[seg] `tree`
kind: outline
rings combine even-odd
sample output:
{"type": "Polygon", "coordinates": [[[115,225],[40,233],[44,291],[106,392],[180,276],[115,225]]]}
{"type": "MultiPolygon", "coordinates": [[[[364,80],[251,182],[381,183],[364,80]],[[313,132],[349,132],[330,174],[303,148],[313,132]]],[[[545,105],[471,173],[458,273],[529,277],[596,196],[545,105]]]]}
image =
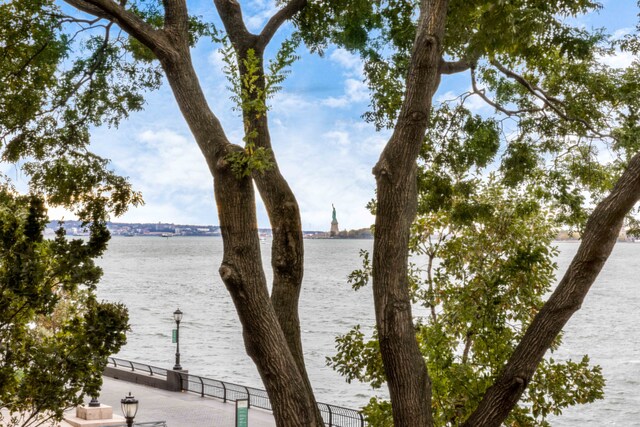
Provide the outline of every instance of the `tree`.
{"type": "Polygon", "coordinates": [[[98,396],[108,356],[119,350],[126,340],[125,333],[128,328],[128,313],[123,305],[96,301],[94,291],[102,272],[92,259],[104,252],[109,234],[103,224],[92,224],[92,236],[87,242],[66,239],[62,227],[54,240],[43,239],[43,232],[48,220],[42,197],[34,194],[20,197],[12,188],[5,184],[0,189],[0,301],[3,308],[0,315],[0,421],[7,426],[33,426],[61,420],[65,409],[81,404],[86,395],[98,396]]]}
{"type": "MultiPolygon", "coordinates": [[[[61,419],[65,409],[80,404],[86,395],[98,396],[107,358],[125,344],[128,316],[125,306],[96,301],[95,289],[102,273],[93,260],[105,252],[109,236],[105,223],[109,213],[121,214],[132,203],[140,202],[139,194],[132,191],[126,180],[106,169],[106,161],[86,151],[83,146],[88,140],[87,126],[97,120],[117,120],[119,114],[103,115],[95,86],[89,92],[73,78],[85,79],[95,71],[95,62],[79,60],[67,73],[60,73],[60,66],[68,57],[69,39],[60,33],[60,16],[50,13],[52,2],[45,1],[5,2],[0,5],[0,113],[0,137],[3,161],[18,162],[30,178],[29,195],[20,195],[4,175],[0,184],[0,270],[0,404],[2,425],[38,425],[61,419]],[[48,222],[46,206],[64,205],[78,214],[92,234],[88,241],[68,240],[60,227],[54,240],[43,239],[43,232],[48,222]]],[[[117,102],[130,101],[127,108],[134,106],[135,97],[120,97],[117,102]]],[[[101,98],[103,108],[110,100],[101,98]]]]}
{"type": "MultiPolygon", "coordinates": [[[[614,73],[598,64],[596,53],[605,51],[603,34],[589,34],[561,23],[557,16],[578,14],[596,6],[590,2],[558,2],[550,3],[423,1],[414,9],[411,4],[389,2],[391,13],[371,14],[371,21],[389,19],[389,29],[353,47],[362,51],[370,84],[374,90],[372,119],[381,126],[392,124],[393,134],[374,170],[377,180],[376,221],[372,273],[378,339],[396,425],[433,425],[431,380],[415,337],[411,308],[407,252],[411,225],[418,206],[415,163],[432,116],[431,101],[442,76],[468,70],[474,92],[506,115],[517,118],[517,137],[509,141],[502,165],[516,184],[522,175],[539,172],[544,155],[568,157],[567,165],[558,160],[545,177],[551,183],[550,194],[573,219],[584,225],[583,245],[554,294],[539,311],[495,381],[464,425],[499,426],[509,414],[529,383],[542,358],[572,313],[576,311],[610,252],[624,218],[637,201],[637,132],[627,133],[636,111],[635,101],[626,103],[631,75],[637,74],[637,64],[625,73],[614,73]],[[595,140],[616,133],[607,127],[622,122],[626,141],[633,143],[620,151],[620,161],[611,166],[620,178],[609,195],[589,215],[585,215],[581,187],[600,185],[598,195],[611,186],[607,173],[594,159],[595,140]],[[382,56],[375,46],[386,46],[388,57],[382,56]],[[483,89],[475,79],[480,75],[487,89],[483,89]],[[496,98],[486,95],[490,89],[496,98]]],[[[343,14],[323,27],[331,38],[339,42],[343,34],[330,25],[355,31],[354,17],[343,14]]],[[[429,180],[439,188],[432,195],[446,200],[452,184],[434,168],[429,180]]],[[[488,149],[497,146],[492,138],[483,138],[482,128],[468,141],[472,148],[488,149]]]]}
{"type": "MultiPolygon", "coordinates": [[[[432,378],[434,425],[459,425],[469,416],[518,343],[552,287],[556,266],[553,259],[557,253],[551,242],[556,234],[551,212],[540,199],[544,191],[538,184],[529,184],[529,188],[508,189],[494,172],[487,181],[466,171],[466,187],[456,182],[459,189],[466,188],[464,193],[451,195],[457,208],[421,209],[413,226],[410,247],[412,255],[420,256],[425,266],[410,264],[411,299],[429,311],[415,321],[416,337],[432,378]]],[[[545,418],[550,414],[559,415],[565,407],[602,398],[604,381],[599,367],[589,367],[588,356],[579,361],[556,362],[552,357],[542,360],[522,399],[505,420],[506,425],[547,425],[545,418]]],[[[358,380],[377,388],[386,383],[378,342],[375,336],[366,340],[359,325],[336,339],[338,354],[327,361],[349,381],[358,380]]],[[[373,398],[364,411],[371,426],[394,425],[389,402],[373,398]]],[[[366,252],[364,267],[351,275],[352,286],[357,290],[369,282],[371,273],[366,252]]],[[[433,188],[427,187],[420,190],[421,198],[433,197],[433,188]]],[[[484,163],[482,153],[474,159],[467,158],[473,166],[484,163]]],[[[559,335],[550,349],[554,351],[562,343],[559,335]]],[[[466,151],[461,147],[452,153],[459,155],[466,151]]],[[[439,153],[445,157],[449,151],[439,153]]]]}
{"type": "MultiPolygon", "coordinates": [[[[522,139],[510,145],[511,159],[542,157],[547,150],[557,153],[568,147],[573,136],[578,136],[582,148],[605,133],[608,119],[620,118],[633,109],[634,97],[625,98],[624,105],[611,101],[611,81],[621,83],[624,78],[610,79],[592,68],[604,37],[567,26],[560,18],[592,10],[597,5],[589,0],[556,2],[429,0],[417,2],[342,0],[315,2],[300,0],[285,1],[257,35],[247,31],[238,1],[214,0],[236,60],[230,68],[245,126],[245,147],[231,144],[215,114],[208,105],[191,62],[190,49],[200,35],[220,36],[210,26],[189,15],[186,0],[135,2],[104,0],[66,0],[67,4],[96,18],[65,15],[47,3],[48,13],[66,22],[90,27],[89,57],[65,73],[62,95],[53,105],[73,106],[65,119],[82,130],[85,123],[98,124],[105,113],[114,123],[125,115],[128,108],[140,107],[137,87],[156,87],[154,64],[159,64],[212,174],[225,252],[220,272],[243,324],[246,349],[256,364],[271,400],[278,425],[318,425],[322,424],[304,367],[297,307],[303,272],[299,209],[293,194],[278,169],[268,130],[267,96],[282,80],[279,71],[292,59],[294,39],[285,45],[270,72],[265,74],[264,51],[278,29],[290,19],[300,31],[296,36],[317,52],[333,42],[362,53],[373,94],[371,111],[366,117],[381,126],[392,125],[393,133],[374,171],[377,183],[376,218],[372,277],[380,348],[396,426],[433,426],[431,381],[415,336],[407,275],[409,235],[417,208],[417,159],[430,123],[433,97],[443,76],[466,71],[495,91],[496,101],[481,89],[474,90],[507,114],[529,113],[520,123],[522,139]],[[272,259],[274,279],[270,295],[260,261],[253,188],[254,181],[265,204],[274,232],[272,259]],[[546,126],[537,145],[530,137],[538,119],[546,126]],[[144,86],[107,80],[117,72],[129,82],[142,78],[144,86]],[[595,93],[602,108],[593,108],[583,93],[595,93]],[[605,106],[613,106],[614,117],[604,115],[605,106]],[[119,26],[129,37],[110,31],[119,26]],[[145,68],[146,75],[130,71],[145,68]]],[[[626,146],[618,171],[626,169],[610,195],[594,210],[584,228],[585,241],[568,275],[533,321],[494,384],[467,421],[468,425],[498,425],[506,418],[524,391],[541,359],[571,314],[576,310],[609,253],[624,217],[638,199],[638,158],[632,158],[635,146],[626,146]]],[[[549,176],[564,206],[579,208],[579,197],[569,178],[578,174],[579,169],[549,176]]],[[[627,141],[638,141],[631,127],[622,131],[627,141]]],[[[86,147],[86,137],[72,139],[81,153],[86,147]]],[[[119,187],[108,174],[103,176],[115,192],[119,187]]],[[[129,193],[121,191],[119,201],[126,202],[129,193]]]]}

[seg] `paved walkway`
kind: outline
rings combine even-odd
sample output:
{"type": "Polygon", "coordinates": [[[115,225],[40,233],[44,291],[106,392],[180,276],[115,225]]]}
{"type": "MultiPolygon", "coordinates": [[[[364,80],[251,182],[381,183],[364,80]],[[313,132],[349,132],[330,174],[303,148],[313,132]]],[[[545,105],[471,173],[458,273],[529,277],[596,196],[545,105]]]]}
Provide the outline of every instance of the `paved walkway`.
{"type": "MultiPolygon", "coordinates": [[[[114,414],[122,415],[119,401],[131,392],[135,398],[139,400],[139,408],[134,422],[166,421],[168,427],[233,427],[235,422],[235,402],[224,403],[218,399],[201,397],[193,393],[167,391],[107,377],[103,377],[103,384],[101,394],[99,398],[100,403],[112,406],[114,414]]],[[[249,411],[249,427],[275,427],[275,422],[271,412],[266,411],[253,407],[249,411]]]]}

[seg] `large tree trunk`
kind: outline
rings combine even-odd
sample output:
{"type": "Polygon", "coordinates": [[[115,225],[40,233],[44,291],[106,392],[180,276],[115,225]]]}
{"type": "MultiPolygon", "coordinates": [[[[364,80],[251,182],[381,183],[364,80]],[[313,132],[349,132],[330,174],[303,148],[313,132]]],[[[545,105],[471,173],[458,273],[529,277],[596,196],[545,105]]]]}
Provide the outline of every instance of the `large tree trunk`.
{"type": "MultiPolygon", "coordinates": [[[[316,410],[316,420],[319,426],[324,423],[317,405],[305,365],[301,336],[298,304],[301,290],[304,270],[304,255],[302,229],[299,207],[295,196],[279,169],[276,158],[273,152],[266,113],[258,114],[244,109],[245,135],[254,135],[252,142],[258,147],[271,150],[273,165],[263,172],[253,172],[253,177],[268,214],[272,229],[271,263],[273,274],[271,301],[289,348],[299,369],[309,396],[316,410]]],[[[257,75],[261,77],[254,83],[260,90],[265,91],[264,53],[256,43],[259,39],[255,37],[247,37],[242,40],[237,40],[235,44],[239,62],[239,67],[241,79],[246,76],[247,70],[243,63],[249,49],[253,49],[255,55],[259,60],[257,75]]],[[[253,92],[254,97],[251,101],[266,102],[266,99],[260,100],[256,99],[256,92],[253,92]]]]}
{"type": "MultiPolygon", "coordinates": [[[[311,388],[307,377],[301,342],[298,304],[304,269],[302,231],[299,208],[295,196],[280,171],[274,154],[271,150],[273,166],[266,171],[253,173],[253,177],[265,205],[271,224],[273,235],[271,260],[273,271],[272,302],[290,349],[311,393],[311,388]]],[[[242,110],[246,136],[256,148],[272,149],[266,110],[266,103],[264,61],[264,50],[276,30],[284,21],[305,7],[307,0],[292,0],[269,20],[259,35],[251,34],[244,25],[240,5],[236,2],[225,0],[214,0],[229,38],[235,50],[241,82],[247,77],[248,71],[245,64],[250,49],[258,61],[254,77],[258,80],[249,79],[256,88],[244,88],[250,99],[243,100],[242,110]],[[255,105],[261,105],[265,111],[256,111],[255,105]]]]}
{"type": "MultiPolygon", "coordinates": [[[[261,261],[252,178],[236,178],[226,159],[230,151],[243,149],[230,144],[218,120],[208,106],[192,64],[189,46],[189,21],[186,0],[163,0],[165,20],[162,30],[152,27],[131,11],[125,9],[124,4],[110,0],[64,0],[80,10],[116,23],[152,51],[161,63],[180,109],[206,161],[212,175],[224,245],[224,253],[220,274],[231,295],[243,327],[243,334],[247,352],[254,360],[270,398],[278,426],[319,426],[323,424],[304,368],[297,311],[303,265],[302,239],[299,213],[296,201],[286,182],[276,168],[258,179],[274,229],[274,294],[270,297],[261,261]]],[[[214,0],[236,49],[241,40],[257,46],[256,52],[261,54],[279,27],[305,6],[308,0],[291,0],[269,19],[259,36],[250,34],[243,23],[239,2],[233,0],[214,0]]],[[[259,145],[270,147],[266,118],[253,124],[262,135],[259,145]]]]}
{"type": "Polygon", "coordinates": [[[565,274],[556,289],[529,326],[524,336],[493,386],[488,389],[477,409],[463,425],[469,427],[482,426],[491,427],[499,427],[517,403],[547,350],[570,318],[581,306],[584,299],[610,254],[616,242],[625,217],[640,198],[640,154],[635,154],[629,165],[608,196],[594,210],[587,222],[580,246],[565,274]]]}
{"type": "Polygon", "coordinates": [[[214,179],[214,190],[224,245],[223,261],[220,270],[221,277],[231,295],[243,327],[243,335],[247,352],[255,362],[271,401],[278,426],[317,426],[315,401],[290,351],[271,302],[261,261],[253,187],[251,178],[240,179],[234,175],[225,158],[229,151],[241,148],[229,144],[219,123],[209,108],[200,87],[189,57],[189,50],[184,47],[176,58],[168,57],[160,59],[178,104],[205,158],[214,179]]]}
{"type": "Polygon", "coordinates": [[[433,425],[431,406],[431,384],[424,360],[416,340],[408,284],[408,243],[411,225],[415,217],[417,200],[416,161],[428,124],[432,98],[439,84],[439,66],[441,59],[440,42],[443,38],[446,19],[447,0],[431,0],[422,2],[410,68],[406,81],[405,98],[392,136],[374,170],[377,183],[377,201],[373,263],[373,285],[377,327],[380,346],[392,404],[395,425],[408,427],[433,425]]]}

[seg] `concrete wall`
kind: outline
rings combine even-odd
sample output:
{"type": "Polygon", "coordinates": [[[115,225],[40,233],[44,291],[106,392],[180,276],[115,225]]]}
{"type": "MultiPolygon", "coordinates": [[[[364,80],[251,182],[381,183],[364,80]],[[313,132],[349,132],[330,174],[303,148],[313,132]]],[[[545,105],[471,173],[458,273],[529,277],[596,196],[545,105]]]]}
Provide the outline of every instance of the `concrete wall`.
{"type": "Polygon", "coordinates": [[[109,377],[148,386],[171,391],[181,391],[180,382],[180,378],[177,372],[171,371],[167,371],[167,377],[159,376],[152,376],[148,374],[110,366],[107,366],[102,375],[109,377]]]}

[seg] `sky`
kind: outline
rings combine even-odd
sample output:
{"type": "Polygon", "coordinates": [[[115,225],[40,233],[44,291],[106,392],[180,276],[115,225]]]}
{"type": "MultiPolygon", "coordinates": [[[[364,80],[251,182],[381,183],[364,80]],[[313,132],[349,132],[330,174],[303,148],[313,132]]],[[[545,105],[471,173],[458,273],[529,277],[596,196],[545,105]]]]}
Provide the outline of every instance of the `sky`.
{"type": "MultiPolygon", "coordinates": [[[[281,171],[296,195],[300,207],[303,230],[329,230],[333,203],[336,208],[340,229],[355,229],[372,226],[374,219],[366,208],[367,202],[374,198],[375,181],[371,171],[390,135],[389,131],[376,132],[373,126],[364,122],[360,117],[368,108],[369,98],[360,60],[345,50],[330,47],[322,58],[308,53],[302,46],[298,53],[301,59],[295,63],[281,91],[271,100],[269,118],[273,147],[281,171]]],[[[148,94],[144,111],[134,113],[117,128],[96,128],[92,130],[92,150],[111,161],[112,168],[121,175],[127,176],[135,189],[142,192],[145,203],[143,207],[132,208],[120,218],[111,218],[117,222],[164,222],[182,224],[217,225],[218,219],[213,194],[213,183],[203,158],[180,113],[168,86],[164,84],[160,90],[148,94]]],[[[230,141],[242,144],[242,123],[229,98],[228,83],[222,71],[223,66],[218,48],[207,40],[200,42],[192,52],[194,63],[212,110],[221,121],[230,141]]],[[[603,0],[603,11],[577,19],[577,24],[587,28],[606,27],[609,33],[619,36],[631,31],[637,23],[637,4],[635,0],[603,0]]],[[[248,28],[256,33],[277,8],[272,0],[240,1],[248,28]]],[[[454,97],[470,87],[467,73],[455,76],[444,76],[435,101],[454,97]]],[[[212,1],[189,1],[191,12],[219,23],[212,1]]],[[[632,61],[628,55],[620,54],[603,60],[615,66],[625,66],[632,61]]],[[[269,228],[268,218],[258,197],[258,227],[269,228]]],[[[52,219],[73,219],[72,214],[53,208],[49,213],[52,219]]],[[[491,109],[477,100],[472,100],[472,108],[480,114],[491,114],[491,109]]]]}

